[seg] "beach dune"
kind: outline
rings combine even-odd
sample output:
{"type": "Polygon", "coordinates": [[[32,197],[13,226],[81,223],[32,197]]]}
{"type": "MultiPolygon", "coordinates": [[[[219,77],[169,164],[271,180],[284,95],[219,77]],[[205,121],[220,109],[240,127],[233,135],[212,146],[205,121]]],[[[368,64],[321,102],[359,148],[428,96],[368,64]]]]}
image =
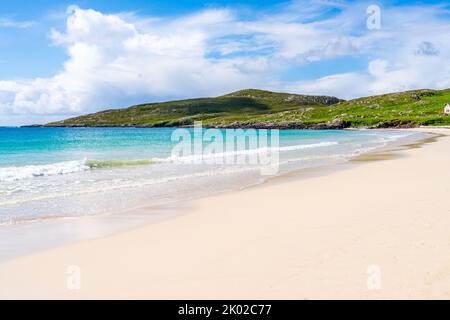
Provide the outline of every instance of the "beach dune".
{"type": "MultiPolygon", "coordinates": [[[[67,299],[90,298],[252,299],[383,298],[450,298],[450,170],[450,139],[443,135],[435,142],[394,152],[394,156],[382,161],[359,161],[323,175],[308,174],[304,177],[282,177],[261,186],[195,201],[187,214],[110,237],[68,245],[21,257],[0,264],[0,298],[60,298],[67,299]],[[76,275],[76,287],[70,285],[76,275]]],[[[445,134],[445,130],[433,130],[445,134]]]]}

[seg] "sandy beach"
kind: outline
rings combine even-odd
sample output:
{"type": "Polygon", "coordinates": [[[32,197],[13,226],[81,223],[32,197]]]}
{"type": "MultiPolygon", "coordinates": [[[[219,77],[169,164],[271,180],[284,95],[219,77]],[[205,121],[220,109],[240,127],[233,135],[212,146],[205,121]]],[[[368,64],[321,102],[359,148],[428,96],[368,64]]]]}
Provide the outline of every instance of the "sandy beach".
{"type": "Polygon", "coordinates": [[[326,174],[281,178],[257,187],[197,200],[187,214],[109,237],[72,244],[20,257],[0,264],[0,299],[24,298],[91,299],[96,298],[183,299],[313,299],[450,298],[450,176],[448,168],[450,159],[450,130],[425,128],[421,131],[443,134],[436,141],[394,152],[391,156],[381,155],[371,157],[385,160],[372,162],[370,157],[326,174]],[[80,272],[79,287],[74,289],[69,286],[71,266],[80,272]]]}

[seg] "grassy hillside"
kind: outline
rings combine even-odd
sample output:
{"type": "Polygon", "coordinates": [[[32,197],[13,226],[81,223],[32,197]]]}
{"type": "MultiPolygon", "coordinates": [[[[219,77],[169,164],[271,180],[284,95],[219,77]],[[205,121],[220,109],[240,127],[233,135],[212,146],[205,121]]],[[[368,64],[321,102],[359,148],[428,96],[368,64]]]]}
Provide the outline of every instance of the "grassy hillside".
{"type": "Polygon", "coordinates": [[[360,98],[340,103],[333,108],[314,109],[304,115],[305,121],[328,121],[333,118],[338,118],[348,123],[349,126],[354,127],[368,126],[369,127],[384,127],[430,125],[450,125],[450,117],[443,114],[445,104],[450,102],[450,89],[445,90],[417,90],[360,98]]]}
{"type": "Polygon", "coordinates": [[[418,90],[361,98],[348,101],[344,101],[334,97],[322,96],[313,96],[272,92],[252,89],[235,92],[221,97],[193,99],[156,103],[143,104],[124,109],[108,110],[97,113],[48,124],[47,126],[135,126],[139,127],[172,126],[190,126],[196,121],[202,121],[205,126],[224,127],[311,128],[318,129],[352,127],[389,127],[431,125],[450,125],[450,117],[443,114],[444,105],[450,101],[450,90],[418,90]]]}

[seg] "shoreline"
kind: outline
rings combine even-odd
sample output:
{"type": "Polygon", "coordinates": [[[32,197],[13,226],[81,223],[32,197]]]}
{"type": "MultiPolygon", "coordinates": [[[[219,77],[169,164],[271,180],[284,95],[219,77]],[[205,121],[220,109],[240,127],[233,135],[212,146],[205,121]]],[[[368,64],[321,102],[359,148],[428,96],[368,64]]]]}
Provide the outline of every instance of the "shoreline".
{"type": "Polygon", "coordinates": [[[363,155],[393,150],[411,142],[419,142],[424,138],[412,137],[404,137],[397,140],[388,142],[384,146],[380,146],[370,151],[366,151],[359,155],[347,157],[342,160],[319,164],[311,167],[292,169],[285,172],[280,172],[274,176],[268,176],[260,181],[230,189],[218,190],[211,192],[202,192],[198,195],[180,199],[157,205],[150,203],[142,204],[135,207],[129,207],[125,210],[111,211],[113,212],[92,215],[56,216],[43,217],[16,222],[4,223],[1,227],[0,241],[10,247],[9,251],[2,250],[0,257],[0,263],[5,262],[23,256],[84,241],[94,240],[116,235],[166,220],[175,219],[190,212],[194,202],[203,199],[256,188],[264,187],[268,184],[281,183],[288,180],[305,179],[321,176],[340,170],[346,170],[357,164],[355,160],[363,155]],[[39,240],[38,242],[19,239],[18,245],[8,239],[17,239],[17,233],[23,234],[27,233],[35,235],[39,240]]]}
{"type": "MultiPolygon", "coordinates": [[[[437,142],[418,149],[405,149],[391,151],[397,153],[405,153],[406,157],[395,158],[390,161],[376,161],[362,160],[366,163],[361,167],[357,163],[346,166],[346,170],[333,170],[323,175],[314,175],[309,178],[294,176],[285,179],[281,178],[275,183],[268,182],[239,191],[234,191],[195,200],[188,213],[166,220],[103,238],[84,241],[18,257],[0,264],[0,297],[51,298],[183,298],[298,298],[371,297],[371,292],[357,295],[343,288],[346,294],[338,294],[336,286],[331,291],[318,288],[320,278],[311,269],[302,276],[290,269],[296,264],[295,248],[305,250],[302,254],[310,264],[320,268],[323,264],[322,251],[327,251],[326,243],[334,248],[334,243],[328,243],[330,235],[325,235],[325,244],[310,240],[320,239],[313,231],[329,227],[321,221],[303,214],[301,219],[291,212],[296,201],[292,199],[292,189],[297,188],[319,201],[318,194],[310,190],[309,183],[319,187],[318,181],[336,184],[336,176],[351,180],[359,178],[355,171],[377,178],[368,168],[378,171],[387,164],[410,161],[415,158],[416,153],[441,144],[449,139],[441,137],[437,142]],[[86,278],[87,284],[79,292],[68,291],[65,287],[64,266],[77,264],[77,260],[86,278]],[[309,284],[309,295],[297,287],[273,290],[280,278],[296,276],[307,282],[306,273],[316,275],[317,284],[309,284]],[[293,224],[307,235],[292,233],[292,226],[281,223],[293,218],[293,224]],[[203,243],[204,239],[189,229],[193,228],[203,235],[209,235],[213,243],[203,243]],[[297,240],[304,240],[316,248],[298,247],[297,240]],[[120,278],[116,284],[105,283],[107,277],[120,278]],[[177,248],[177,243],[184,249],[190,248],[193,257],[177,248]],[[219,226],[234,228],[237,233],[215,228],[219,226]],[[270,240],[281,242],[289,248],[275,246],[270,240]],[[307,228],[301,223],[317,225],[313,230],[307,228]],[[262,256],[253,254],[249,246],[257,249],[262,256]],[[241,281],[244,287],[242,291],[237,290],[241,281]],[[187,270],[181,266],[175,267],[185,261],[187,270]],[[179,255],[178,259],[170,254],[175,252],[179,255]],[[95,273],[99,277],[99,281],[92,278],[95,273]],[[255,260],[268,264],[255,264],[255,260]],[[250,255],[254,260],[249,260],[245,254],[250,255]],[[267,271],[267,276],[257,266],[267,271]],[[287,234],[283,234],[283,228],[287,228],[287,234]],[[240,265],[240,259],[248,263],[240,265]],[[211,231],[202,224],[210,225],[211,231]],[[271,256],[279,259],[272,262],[271,256]],[[152,272],[145,271],[141,264],[152,272]],[[37,270],[26,266],[37,266],[37,270]],[[274,210],[278,203],[280,210],[274,210]],[[109,287],[115,292],[107,292],[109,287]],[[109,271],[108,263],[113,265],[109,271]],[[248,273],[252,269],[256,274],[248,273]],[[313,250],[320,255],[313,255],[313,250]],[[206,248],[211,251],[202,252],[206,248]]],[[[318,208],[319,214],[327,217],[336,224],[339,241],[344,242],[350,240],[343,232],[353,224],[339,225],[337,218],[318,208]]],[[[336,211],[357,225],[362,222],[356,211],[336,211]]],[[[340,182],[351,190],[355,186],[345,181],[340,182]]],[[[379,297],[399,297],[391,293],[379,297]]],[[[350,269],[355,268],[354,262],[348,261],[350,269]]],[[[332,193],[326,193],[335,200],[339,199],[332,193]]],[[[317,200],[319,207],[326,205],[317,200]]],[[[420,131],[437,131],[429,128],[420,131]]],[[[309,210],[317,210],[309,204],[309,210]]],[[[354,228],[351,233],[359,233],[354,228]]],[[[343,193],[337,189],[335,193],[343,193]]],[[[364,274],[365,270],[358,270],[364,274]]]]}
{"type": "MultiPolygon", "coordinates": [[[[425,128],[434,128],[439,129],[446,128],[450,128],[450,126],[423,126],[419,124],[411,124],[411,123],[381,126],[353,126],[333,125],[325,122],[323,123],[319,123],[312,125],[304,125],[300,123],[287,125],[273,125],[261,123],[261,125],[255,124],[241,125],[226,125],[222,126],[205,124],[202,128],[209,129],[266,129],[289,130],[411,130],[425,128]]],[[[194,128],[194,125],[155,126],[132,126],[134,125],[126,126],[97,125],[89,126],[65,125],[23,125],[25,126],[11,127],[3,127],[6,128],[76,128],[80,129],[103,128],[126,129],[152,129],[175,128],[194,128]]]]}

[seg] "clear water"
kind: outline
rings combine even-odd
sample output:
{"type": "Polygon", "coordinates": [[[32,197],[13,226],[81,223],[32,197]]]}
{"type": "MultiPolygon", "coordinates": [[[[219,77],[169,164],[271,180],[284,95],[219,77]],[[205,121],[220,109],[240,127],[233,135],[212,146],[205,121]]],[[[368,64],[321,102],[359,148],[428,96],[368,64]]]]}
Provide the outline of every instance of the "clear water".
{"type": "MultiPolygon", "coordinates": [[[[20,223],[47,220],[55,218],[130,212],[134,208],[157,206],[222,191],[240,188],[262,182],[268,177],[261,175],[258,165],[189,164],[172,161],[171,152],[176,143],[170,139],[174,129],[166,128],[139,129],[133,128],[0,128],[0,225],[8,226],[20,223]]],[[[351,157],[380,147],[391,141],[413,134],[399,131],[309,131],[287,130],[279,132],[280,173],[345,160],[351,157]]]]}

